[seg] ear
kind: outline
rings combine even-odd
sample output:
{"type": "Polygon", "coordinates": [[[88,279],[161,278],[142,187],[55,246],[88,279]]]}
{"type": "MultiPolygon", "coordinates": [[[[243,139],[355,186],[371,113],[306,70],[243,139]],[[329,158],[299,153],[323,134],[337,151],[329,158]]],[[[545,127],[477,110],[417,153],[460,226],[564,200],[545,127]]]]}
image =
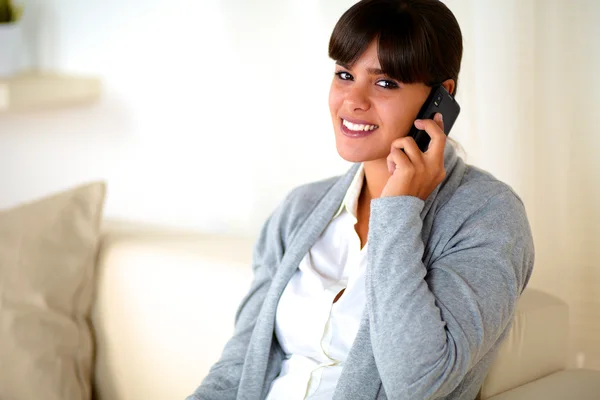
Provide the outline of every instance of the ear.
{"type": "Polygon", "coordinates": [[[452,79],[448,79],[442,83],[442,86],[452,95],[453,95],[456,84],[454,80],[452,79]]]}

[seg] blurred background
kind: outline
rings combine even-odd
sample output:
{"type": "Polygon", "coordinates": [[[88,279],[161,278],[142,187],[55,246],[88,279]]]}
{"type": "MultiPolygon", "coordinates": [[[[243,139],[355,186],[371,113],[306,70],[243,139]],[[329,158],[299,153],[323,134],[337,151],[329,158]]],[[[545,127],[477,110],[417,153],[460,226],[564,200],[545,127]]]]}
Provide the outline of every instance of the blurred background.
{"type": "MultiPolygon", "coordinates": [[[[343,0],[118,0],[26,0],[24,6],[19,62],[21,68],[98,77],[103,85],[99,101],[83,106],[0,114],[0,210],[85,181],[101,179],[109,183],[105,217],[201,231],[255,237],[266,217],[291,188],[303,183],[343,173],[350,165],[339,158],[335,149],[327,99],[334,64],[327,56],[328,39],[336,21],[355,1],[343,0]]],[[[571,306],[571,366],[600,369],[600,112],[600,42],[600,2],[596,0],[449,0],[445,2],[455,14],[463,31],[465,49],[457,97],[463,109],[451,135],[464,147],[466,161],[487,170],[512,186],[525,202],[536,240],[536,269],[530,285],[557,295],[571,306]]]]}

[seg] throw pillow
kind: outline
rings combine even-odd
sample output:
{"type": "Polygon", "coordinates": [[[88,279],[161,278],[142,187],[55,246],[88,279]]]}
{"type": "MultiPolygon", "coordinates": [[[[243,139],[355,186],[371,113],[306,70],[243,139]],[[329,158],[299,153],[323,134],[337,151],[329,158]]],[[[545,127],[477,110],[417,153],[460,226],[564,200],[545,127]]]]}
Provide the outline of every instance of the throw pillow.
{"type": "Polygon", "coordinates": [[[89,319],[94,287],[94,270],[106,184],[98,182],[79,187],[5,211],[0,211],[0,399],[21,400],[43,399],[48,400],[89,400],[91,396],[93,345],[89,319]]]}

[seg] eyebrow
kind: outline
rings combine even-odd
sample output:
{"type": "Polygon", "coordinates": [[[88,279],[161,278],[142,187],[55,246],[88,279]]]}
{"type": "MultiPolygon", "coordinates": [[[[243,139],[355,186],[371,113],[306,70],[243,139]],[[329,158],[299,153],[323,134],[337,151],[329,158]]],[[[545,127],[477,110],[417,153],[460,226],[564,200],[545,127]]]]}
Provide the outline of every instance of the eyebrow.
{"type": "MultiPolygon", "coordinates": [[[[382,69],[376,68],[367,68],[367,72],[372,75],[387,75],[382,69]]],[[[336,62],[336,64],[346,69],[351,70],[350,66],[347,65],[339,62],[336,62]]]]}

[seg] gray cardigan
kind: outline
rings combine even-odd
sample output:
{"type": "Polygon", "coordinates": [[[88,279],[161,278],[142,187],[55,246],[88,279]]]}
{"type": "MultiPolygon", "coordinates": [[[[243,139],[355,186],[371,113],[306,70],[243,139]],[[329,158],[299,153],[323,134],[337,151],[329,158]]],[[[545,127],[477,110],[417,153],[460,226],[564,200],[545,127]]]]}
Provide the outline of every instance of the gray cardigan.
{"type": "MultiPolygon", "coordinates": [[[[509,329],[517,301],[532,273],[534,254],[532,237],[524,206],[512,189],[489,174],[465,163],[448,143],[444,156],[447,177],[425,201],[408,196],[372,199],[369,223],[366,282],[366,306],[357,335],[341,374],[334,397],[339,400],[426,399],[472,400],[476,398],[491,362],[509,329]]],[[[284,355],[274,335],[275,314],[279,298],[302,258],[324,230],[338,208],[358,168],[356,163],[345,175],[301,186],[293,190],[266,221],[254,250],[253,261],[254,281],[235,315],[235,333],[225,346],[221,357],[189,400],[264,399],[274,378],[278,376],[284,355]]]]}

